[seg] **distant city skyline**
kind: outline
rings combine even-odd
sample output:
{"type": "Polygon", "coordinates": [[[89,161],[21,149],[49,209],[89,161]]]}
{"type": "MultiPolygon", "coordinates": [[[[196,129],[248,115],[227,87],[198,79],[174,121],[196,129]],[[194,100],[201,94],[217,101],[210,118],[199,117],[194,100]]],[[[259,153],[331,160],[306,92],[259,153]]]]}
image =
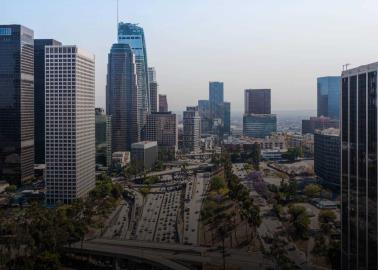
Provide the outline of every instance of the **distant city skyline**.
{"type": "MultiPolygon", "coordinates": [[[[154,66],[159,76],[160,93],[167,94],[172,111],[183,111],[187,105],[196,104],[198,99],[206,98],[209,81],[224,81],[224,99],[231,102],[233,111],[242,111],[244,89],[267,87],[273,89],[272,110],[316,109],[316,78],[324,76],[340,76],[344,63],[351,63],[351,68],[367,62],[374,62],[378,57],[378,53],[373,45],[378,41],[378,37],[372,34],[378,25],[378,20],[375,15],[378,10],[378,2],[371,0],[360,1],[344,0],[327,1],[322,0],[311,3],[300,1],[273,1],[263,2],[238,0],[234,1],[196,0],[184,3],[165,0],[157,1],[146,0],[140,1],[119,0],[119,21],[141,24],[145,32],[148,53],[149,65],[154,66]],[[353,20],[346,31],[345,24],[346,16],[353,20]],[[341,3],[343,7],[343,14],[336,12],[341,3]],[[364,50],[355,50],[361,46],[364,41],[364,50]],[[369,44],[365,44],[364,40],[369,40],[369,44]],[[167,44],[174,44],[167,49],[167,44]]],[[[96,106],[105,108],[105,93],[107,54],[117,38],[116,17],[116,1],[87,0],[56,2],[41,0],[30,1],[22,0],[4,0],[2,4],[2,24],[22,24],[34,30],[35,38],[53,38],[59,40],[64,44],[74,44],[87,49],[96,55],[96,106]]]]}

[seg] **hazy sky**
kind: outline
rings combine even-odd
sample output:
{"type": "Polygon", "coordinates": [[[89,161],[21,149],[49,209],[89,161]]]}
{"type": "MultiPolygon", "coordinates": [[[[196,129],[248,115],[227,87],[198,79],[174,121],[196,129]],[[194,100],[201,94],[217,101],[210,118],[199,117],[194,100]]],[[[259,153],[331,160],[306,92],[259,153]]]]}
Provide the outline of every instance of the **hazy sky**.
{"type": "MultiPolygon", "coordinates": [[[[225,99],[231,102],[232,111],[243,111],[243,90],[247,88],[272,88],[272,110],[291,110],[316,109],[316,76],[339,75],[343,64],[350,63],[354,66],[378,61],[378,0],[189,0],[119,0],[120,6],[119,16],[121,21],[139,23],[145,29],[149,66],[155,66],[161,93],[167,94],[170,109],[177,111],[208,97],[208,81],[216,80],[223,81],[225,85],[225,99]]],[[[75,44],[96,54],[96,106],[104,106],[107,56],[112,44],[116,41],[116,0],[0,0],[0,24],[22,24],[34,30],[35,38],[54,38],[68,45],[75,44]]]]}

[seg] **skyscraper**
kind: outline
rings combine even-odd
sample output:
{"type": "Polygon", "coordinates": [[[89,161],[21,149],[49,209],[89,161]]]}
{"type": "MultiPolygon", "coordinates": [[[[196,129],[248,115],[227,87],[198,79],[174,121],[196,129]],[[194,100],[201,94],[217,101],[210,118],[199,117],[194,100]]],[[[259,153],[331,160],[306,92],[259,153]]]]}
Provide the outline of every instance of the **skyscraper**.
{"type": "Polygon", "coordinates": [[[167,97],[166,95],[159,94],[159,112],[168,112],[168,108],[167,97]]]}
{"type": "Polygon", "coordinates": [[[248,114],[271,114],[271,89],[246,89],[244,98],[245,104],[245,113],[248,114]]]}
{"type": "Polygon", "coordinates": [[[198,100],[198,111],[201,118],[201,133],[203,134],[207,134],[211,133],[212,125],[212,120],[210,114],[210,104],[209,100],[198,100]]]}
{"type": "Polygon", "coordinates": [[[160,159],[165,160],[169,160],[174,159],[178,148],[178,138],[177,121],[176,114],[172,114],[171,112],[156,112],[148,115],[147,118],[146,130],[145,135],[145,139],[149,141],[157,141],[159,152],[160,159]]]}
{"type": "Polygon", "coordinates": [[[35,164],[45,164],[45,46],[52,45],[61,45],[61,42],[51,39],[35,39],[34,42],[34,116],[35,120],[34,121],[35,125],[34,129],[35,145],[35,164]]]}
{"type": "Polygon", "coordinates": [[[127,44],[129,45],[135,56],[136,71],[137,77],[137,83],[139,90],[138,94],[139,124],[139,128],[141,132],[146,122],[146,117],[150,110],[150,98],[148,74],[147,54],[145,38],[144,34],[144,30],[136,24],[120,22],[118,26],[118,43],[127,44]]]}
{"type": "Polygon", "coordinates": [[[148,74],[149,82],[154,82],[158,81],[156,79],[156,71],[154,67],[148,67],[148,74]]]}
{"type": "Polygon", "coordinates": [[[34,34],[32,30],[20,25],[0,25],[0,179],[8,181],[15,184],[19,184],[30,179],[34,176],[34,69],[34,34]]]}
{"type": "Polygon", "coordinates": [[[244,97],[245,108],[245,112],[243,118],[243,132],[244,136],[247,136],[259,138],[263,138],[270,135],[272,133],[277,131],[277,119],[275,114],[271,114],[271,89],[246,89],[244,97]]]}
{"type": "Polygon", "coordinates": [[[223,82],[209,82],[209,92],[210,112],[212,119],[216,118],[223,119],[223,112],[224,92],[224,86],[223,82]]]}
{"type": "Polygon", "coordinates": [[[377,85],[378,62],[348,70],[342,72],[341,101],[341,203],[342,238],[341,249],[342,256],[341,269],[378,269],[377,253],[378,231],[377,186],[377,85]]]}
{"type": "Polygon", "coordinates": [[[46,185],[47,189],[46,198],[48,204],[55,204],[59,201],[65,203],[70,203],[75,199],[85,196],[95,185],[95,109],[94,105],[95,99],[95,60],[93,55],[73,46],[46,46],[45,50],[46,56],[46,128],[46,185]]]}
{"type": "Polygon", "coordinates": [[[158,88],[158,84],[156,80],[156,72],[154,67],[148,67],[149,89],[150,87],[150,111],[153,112],[157,112],[158,108],[157,101],[158,88]]]}
{"type": "Polygon", "coordinates": [[[339,112],[340,82],[340,76],[329,76],[317,78],[317,115],[318,117],[322,116],[329,117],[333,119],[339,119],[339,112]]]}
{"type": "Polygon", "coordinates": [[[197,152],[200,150],[201,128],[201,119],[198,112],[198,108],[196,107],[187,107],[186,111],[183,112],[183,151],[187,153],[193,152],[197,152]]]}
{"type": "Polygon", "coordinates": [[[150,82],[150,96],[151,112],[157,112],[157,98],[158,86],[157,82],[150,82]]]}
{"type": "Polygon", "coordinates": [[[138,98],[138,91],[136,67],[135,57],[129,45],[127,44],[113,44],[110,52],[108,56],[108,68],[106,92],[106,107],[107,115],[112,115],[112,151],[115,152],[129,151],[131,148],[131,144],[140,141],[140,131],[138,121],[140,120],[137,100],[138,98]]]}
{"type": "Polygon", "coordinates": [[[98,165],[109,168],[111,164],[112,155],[111,142],[111,116],[106,115],[103,108],[95,108],[95,128],[96,150],[96,166],[98,165]]]}
{"type": "Polygon", "coordinates": [[[223,106],[224,118],[224,135],[231,135],[231,119],[230,121],[231,115],[231,103],[229,102],[224,102],[223,106]]]}

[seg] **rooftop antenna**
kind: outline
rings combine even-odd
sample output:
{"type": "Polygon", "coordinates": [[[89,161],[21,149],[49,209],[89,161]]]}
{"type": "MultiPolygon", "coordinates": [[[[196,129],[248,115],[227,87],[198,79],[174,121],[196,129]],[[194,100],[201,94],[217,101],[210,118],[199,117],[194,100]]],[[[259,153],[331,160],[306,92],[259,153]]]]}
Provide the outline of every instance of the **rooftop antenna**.
{"type": "Polygon", "coordinates": [[[343,71],[344,71],[348,70],[348,66],[352,65],[349,63],[347,63],[342,66],[343,67],[343,71]]]}
{"type": "MultiPolygon", "coordinates": [[[[117,22],[116,31],[118,32],[119,22],[119,0],[115,0],[117,1],[117,22]]],[[[118,37],[118,33],[117,34],[118,37]]]]}

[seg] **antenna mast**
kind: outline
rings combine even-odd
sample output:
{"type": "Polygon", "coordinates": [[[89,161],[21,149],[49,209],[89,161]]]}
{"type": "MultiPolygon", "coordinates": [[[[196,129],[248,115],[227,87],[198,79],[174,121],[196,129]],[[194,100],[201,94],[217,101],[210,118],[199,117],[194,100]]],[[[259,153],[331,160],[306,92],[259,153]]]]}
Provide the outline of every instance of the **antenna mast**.
{"type": "Polygon", "coordinates": [[[119,18],[119,0],[117,0],[117,28],[116,28],[118,32],[119,18]]]}

